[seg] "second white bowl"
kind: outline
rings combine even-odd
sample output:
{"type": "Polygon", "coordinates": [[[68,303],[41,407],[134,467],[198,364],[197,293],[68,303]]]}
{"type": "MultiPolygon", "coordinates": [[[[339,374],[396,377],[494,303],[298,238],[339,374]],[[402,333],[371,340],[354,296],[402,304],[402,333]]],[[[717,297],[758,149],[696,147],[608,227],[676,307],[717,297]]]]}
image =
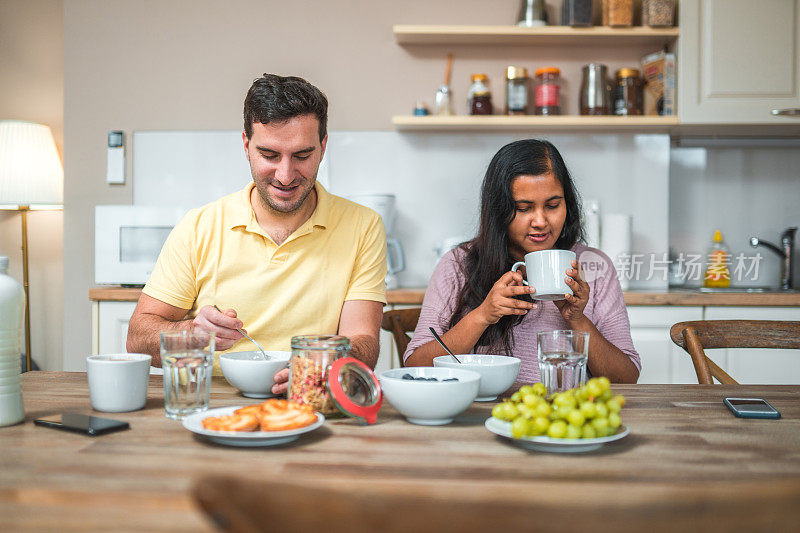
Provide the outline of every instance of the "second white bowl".
{"type": "Polygon", "coordinates": [[[274,384],[274,377],[276,373],[287,366],[291,353],[287,351],[265,351],[270,358],[264,361],[260,351],[244,351],[242,352],[233,352],[221,354],[219,358],[220,367],[224,376],[229,383],[242,392],[245,397],[254,398],[268,398],[273,396],[271,390],[274,384]]]}
{"type": "Polygon", "coordinates": [[[511,387],[516,379],[520,369],[521,362],[518,358],[500,355],[478,354],[456,354],[461,363],[456,362],[450,355],[433,358],[434,367],[458,368],[475,371],[481,375],[480,385],[476,401],[494,401],[497,396],[511,387]]]}

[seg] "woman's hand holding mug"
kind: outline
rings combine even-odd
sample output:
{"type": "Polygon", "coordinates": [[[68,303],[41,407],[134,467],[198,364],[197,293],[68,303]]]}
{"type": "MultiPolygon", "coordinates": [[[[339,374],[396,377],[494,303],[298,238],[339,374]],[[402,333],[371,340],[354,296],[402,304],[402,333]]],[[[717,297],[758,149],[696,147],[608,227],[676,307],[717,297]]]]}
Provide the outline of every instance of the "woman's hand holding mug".
{"type": "Polygon", "coordinates": [[[530,310],[536,308],[536,304],[514,298],[516,296],[531,294],[535,292],[535,287],[523,285],[523,275],[518,272],[507,272],[496,282],[478,309],[487,325],[495,324],[505,315],[524,315],[530,310]]]}
{"type": "Polygon", "coordinates": [[[554,302],[566,322],[571,325],[584,317],[583,312],[589,300],[590,288],[588,283],[582,279],[582,278],[577,260],[571,260],[571,268],[566,271],[567,276],[565,280],[567,284],[573,291],[573,295],[565,294],[565,299],[554,302]]]}

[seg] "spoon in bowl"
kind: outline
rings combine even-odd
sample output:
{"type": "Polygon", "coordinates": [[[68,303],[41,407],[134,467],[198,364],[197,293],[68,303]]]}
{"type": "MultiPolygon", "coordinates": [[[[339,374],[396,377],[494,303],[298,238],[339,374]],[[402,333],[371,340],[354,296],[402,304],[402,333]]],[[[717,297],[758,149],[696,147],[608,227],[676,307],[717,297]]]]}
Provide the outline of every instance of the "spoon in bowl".
{"type": "Polygon", "coordinates": [[[438,334],[435,331],[432,327],[429,327],[429,329],[435,338],[438,343],[445,349],[448,354],[460,364],[462,363],[445,344],[438,334]]]}
{"type": "MultiPolygon", "coordinates": [[[[239,333],[249,340],[258,347],[264,360],[268,360],[272,357],[268,355],[258,342],[257,342],[252,338],[245,333],[242,329],[236,328],[239,333]]],[[[222,313],[221,309],[217,305],[213,305],[214,308],[222,313]]]]}

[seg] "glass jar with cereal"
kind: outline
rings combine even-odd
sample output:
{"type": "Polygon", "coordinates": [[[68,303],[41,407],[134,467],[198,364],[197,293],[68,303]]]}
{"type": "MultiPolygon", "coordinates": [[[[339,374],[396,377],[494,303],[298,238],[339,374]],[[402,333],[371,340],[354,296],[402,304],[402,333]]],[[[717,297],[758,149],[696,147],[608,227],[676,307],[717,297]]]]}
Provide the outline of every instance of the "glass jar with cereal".
{"type": "Polygon", "coordinates": [[[291,401],[310,406],[327,417],[342,415],[331,397],[328,388],[328,375],[333,362],[349,354],[351,346],[348,337],[329,335],[303,335],[293,337],[291,343],[292,351],[290,366],[289,388],[287,398],[291,401]]]}

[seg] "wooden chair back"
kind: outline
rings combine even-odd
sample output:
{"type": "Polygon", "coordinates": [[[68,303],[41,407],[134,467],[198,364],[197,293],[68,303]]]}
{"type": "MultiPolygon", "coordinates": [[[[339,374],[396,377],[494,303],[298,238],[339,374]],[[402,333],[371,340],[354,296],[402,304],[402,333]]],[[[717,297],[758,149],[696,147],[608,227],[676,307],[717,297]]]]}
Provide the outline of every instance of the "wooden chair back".
{"type": "Polygon", "coordinates": [[[403,361],[403,355],[411,339],[407,332],[414,332],[420,315],[421,308],[411,308],[409,309],[391,310],[383,313],[381,328],[392,333],[397,348],[400,366],[404,366],[403,361]]]}
{"type": "Polygon", "coordinates": [[[251,479],[217,475],[201,478],[194,486],[192,492],[195,500],[220,530],[236,533],[278,532],[309,533],[343,533],[362,532],[401,533],[434,531],[438,533],[476,533],[495,530],[526,532],[540,529],[532,526],[538,520],[527,504],[508,497],[508,503],[501,501],[487,501],[466,496],[450,497],[431,490],[416,493],[389,485],[379,490],[363,490],[356,477],[351,480],[348,487],[331,487],[315,484],[314,479],[308,479],[306,484],[284,479],[251,479]]]}
{"type": "Polygon", "coordinates": [[[691,357],[700,384],[714,384],[713,377],[723,384],[739,384],[705,354],[705,349],[724,348],[753,348],[800,349],[800,321],[733,320],[682,321],[672,326],[670,335],[673,342],[688,352],[691,357]]]}

